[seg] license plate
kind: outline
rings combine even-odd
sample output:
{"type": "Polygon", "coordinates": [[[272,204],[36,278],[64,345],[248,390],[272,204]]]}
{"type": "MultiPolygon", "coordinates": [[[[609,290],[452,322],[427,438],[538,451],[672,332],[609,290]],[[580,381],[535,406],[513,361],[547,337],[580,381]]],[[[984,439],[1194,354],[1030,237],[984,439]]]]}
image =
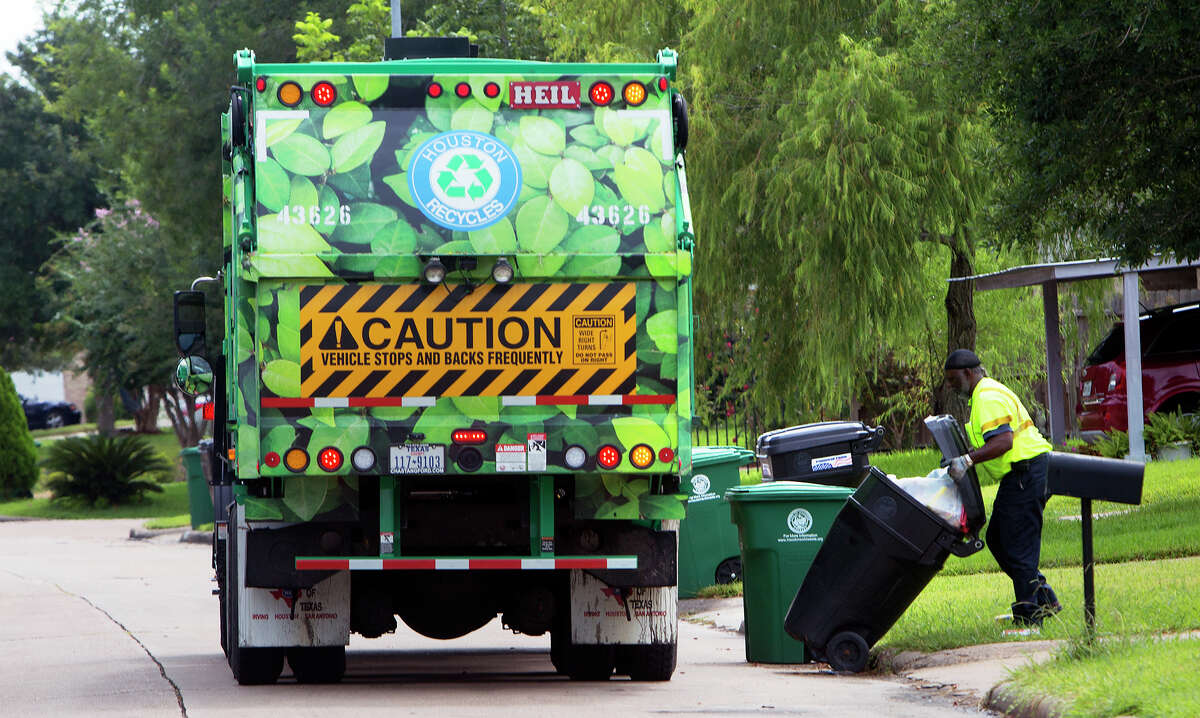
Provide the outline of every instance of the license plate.
{"type": "Polygon", "coordinates": [[[1091,395],[1092,391],[1092,382],[1089,380],[1084,382],[1083,387],[1083,395],[1087,396],[1091,395]]]}
{"type": "Polygon", "coordinates": [[[390,447],[390,474],[445,474],[445,446],[432,444],[407,444],[390,447]]]}

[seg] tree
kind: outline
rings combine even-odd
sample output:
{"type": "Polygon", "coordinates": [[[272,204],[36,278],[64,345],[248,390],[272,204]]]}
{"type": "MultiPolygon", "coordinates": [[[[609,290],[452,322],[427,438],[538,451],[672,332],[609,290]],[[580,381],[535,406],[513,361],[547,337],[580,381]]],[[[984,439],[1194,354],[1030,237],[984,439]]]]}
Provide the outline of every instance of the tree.
{"type": "MultiPolygon", "coordinates": [[[[484,2],[465,0],[448,0],[437,3],[405,3],[403,17],[406,36],[466,36],[479,46],[480,57],[545,60],[549,53],[541,34],[539,11],[532,3],[521,0],[491,0],[484,2]]],[[[296,33],[293,38],[298,48],[298,58],[303,61],[371,61],[383,59],[384,42],[391,34],[391,10],[386,0],[361,0],[349,4],[344,21],[324,16],[319,12],[308,11],[303,19],[295,23],[296,33]]]]}
{"type": "Polygon", "coordinates": [[[49,296],[35,283],[40,265],[50,257],[55,232],[68,231],[86,222],[101,199],[94,185],[99,170],[80,149],[85,141],[82,126],[47,111],[44,97],[6,76],[0,76],[0,144],[9,150],[0,157],[0,213],[5,219],[0,229],[0,313],[0,364],[14,368],[32,367],[49,368],[59,365],[72,353],[53,336],[48,336],[40,329],[51,317],[49,296]]]}
{"type": "MultiPolygon", "coordinates": [[[[976,108],[954,96],[941,77],[920,30],[922,18],[915,4],[838,3],[831,5],[752,3],[721,5],[689,2],[696,19],[687,37],[693,108],[693,137],[688,153],[690,176],[708,179],[694,190],[700,267],[736,267],[736,271],[700,272],[697,306],[716,320],[708,329],[744,326],[751,344],[772,350],[752,352],[753,362],[738,371],[771,419],[818,414],[821,406],[839,412],[870,378],[898,338],[921,328],[928,309],[921,293],[930,267],[918,247],[929,242],[946,247],[952,276],[970,274],[975,246],[970,229],[990,184],[974,157],[988,142],[976,108]]],[[[974,345],[974,321],[969,288],[953,287],[947,314],[949,340],[964,346],[974,345]]]]}
{"type": "Polygon", "coordinates": [[[66,287],[61,299],[62,328],[86,352],[86,363],[96,384],[97,396],[110,396],[123,389],[136,396],[135,431],[154,432],[160,405],[167,401],[167,413],[182,446],[194,446],[202,435],[202,426],[194,420],[195,400],[179,392],[169,381],[177,359],[174,345],[173,320],[169,299],[175,288],[188,286],[191,280],[179,264],[162,260],[190,250],[187,241],[170,234],[134,200],[112,210],[99,210],[95,221],[63,241],[61,249],[49,264],[50,278],[66,287]]]}
{"type": "Polygon", "coordinates": [[[26,421],[20,401],[11,378],[4,369],[0,367],[0,499],[32,497],[31,491],[38,478],[36,449],[26,421]]]}
{"type": "Polygon", "coordinates": [[[665,47],[678,48],[690,25],[692,14],[681,0],[611,0],[604,2],[578,2],[574,0],[539,0],[536,11],[541,20],[541,31],[555,59],[563,61],[646,61],[654,58],[656,51],[665,47]]]}
{"type": "Polygon", "coordinates": [[[1194,112],[1200,101],[1200,54],[1195,51],[1195,29],[1200,20],[1200,4],[1181,1],[1118,0],[1108,3],[1080,3],[1067,0],[1020,2],[984,0],[960,5],[943,28],[949,60],[963,68],[963,85],[978,89],[990,105],[1003,150],[997,158],[995,173],[1014,176],[997,204],[996,225],[1009,241],[1057,243],[1063,238],[1095,237],[1103,248],[1137,264],[1157,251],[1192,259],[1200,255],[1200,153],[1200,126],[1194,112]]]}

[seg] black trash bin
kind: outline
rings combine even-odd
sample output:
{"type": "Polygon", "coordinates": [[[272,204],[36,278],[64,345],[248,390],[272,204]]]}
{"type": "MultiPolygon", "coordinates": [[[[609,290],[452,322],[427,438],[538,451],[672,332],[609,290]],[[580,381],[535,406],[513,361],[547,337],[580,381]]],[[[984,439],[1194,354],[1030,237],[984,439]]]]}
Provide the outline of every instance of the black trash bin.
{"type": "Polygon", "coordinates": [[[789,480],[855,488],[863,480],[870,468],[868,454],[879,447],[884,433],[883,427],[870,428],[861,422],[836,421],[809,424],[770,431],[759,436],[756,445],[756,452],[764,481],[789,480]]]}
{"type": "MultiPolygon", "coordinates": [[[[965,557],[984,548],[977,534],[985,521],[985,510],[974,468],[957,484],[965,508],[961,525],[951,525],[894,483],[879,469],[870,467],[867,476],[838,515],[785,617],[784,626],[788,634],[806,644],[814,656],[826,659],[835,670],[859,672],[866,667],[870,648],[886,633],[943,565],[949,553],[965,557]]],[[[951,416],[927,417],[926,423],[945,456],[952,458],[966,452],[967,443],[961,428],[951,416]]]]}

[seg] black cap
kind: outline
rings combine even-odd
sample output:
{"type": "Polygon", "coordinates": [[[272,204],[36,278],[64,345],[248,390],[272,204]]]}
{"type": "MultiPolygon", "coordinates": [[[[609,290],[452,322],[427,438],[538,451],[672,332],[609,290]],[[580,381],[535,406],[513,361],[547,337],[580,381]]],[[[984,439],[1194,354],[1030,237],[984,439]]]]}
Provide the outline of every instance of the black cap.
{"type": "Polygon", "coordinates": [[[972,351],[965,349],[958,349],[951,352],[948,357],[945,364],[944,369],[949,370],[974,368],[980,366],[981,362],[977,355],[972,351]]]}

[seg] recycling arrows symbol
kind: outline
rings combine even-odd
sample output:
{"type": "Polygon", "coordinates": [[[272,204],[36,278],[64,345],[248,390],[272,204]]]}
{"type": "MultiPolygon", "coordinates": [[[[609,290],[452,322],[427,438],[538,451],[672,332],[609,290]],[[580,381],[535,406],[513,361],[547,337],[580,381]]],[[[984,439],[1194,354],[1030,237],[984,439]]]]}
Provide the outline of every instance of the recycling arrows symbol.
{"type": "Polygon", "coordinates": [[[446,165],[447,169],[439,173],[436,181],[438,185],[448,197],[456,198],[469,197],[473,199],[478,199],[484,195],[493,182],[493,178],[483,166],[483,160],[474,154],[462,153],[453,157],[446,165]],[[459,170],[463,169],[464,163],[466,171],[460,177],[459,170]]]}

